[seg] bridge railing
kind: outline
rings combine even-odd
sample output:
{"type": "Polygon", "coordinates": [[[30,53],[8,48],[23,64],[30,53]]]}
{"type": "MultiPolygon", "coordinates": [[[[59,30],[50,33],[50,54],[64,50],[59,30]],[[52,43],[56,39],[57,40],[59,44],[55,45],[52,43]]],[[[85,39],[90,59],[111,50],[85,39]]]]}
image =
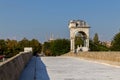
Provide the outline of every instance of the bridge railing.
{"type": "Polygon", "coordinates": [[[18,80],[21,73],[24,68],[31,58],[32,57],[32,53],[30,52],[20,52],[20,53],[13,57],[8,59],[8,60],[5,61],[0,64],[0,80],[18,80]]]}

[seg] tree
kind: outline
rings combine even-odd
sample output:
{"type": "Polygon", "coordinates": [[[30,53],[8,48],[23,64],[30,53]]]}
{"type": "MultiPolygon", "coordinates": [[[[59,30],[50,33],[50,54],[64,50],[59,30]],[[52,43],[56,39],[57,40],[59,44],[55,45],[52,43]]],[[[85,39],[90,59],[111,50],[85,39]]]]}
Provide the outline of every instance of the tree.
{"type": "Polygon", "coordinates": [[[91,51],[109,51],[110,49],[103,44],[102,44],[98,42],[97,43],[90,39],[89,43],[90,45],[89,44],[90,50],[91,51]]]}
{"type": "Polygon", "coordinates": [[[91,40],[90,39],[89,44],[90,51],[99,51],[98,46],[91,40]]]}
{"type": "Polygon", "coordinates": [[[33,53],[40,53],[42,49],[42,46],[41,42],[40,44],[38,40],[34,39],[31,40],[31,41],[25,38],[24,38],[20,41],[7,39],[6,41],[3,39],[0,40],[0,55],[7,55],[4,57],[8,57],[9,58],[15,55],[24,50],[24,47],[32,47],[33,49],[33,53]]]}
{"type": "Polygon", "coordinates": [[[23,38],[22,40],[18,42],[18,46],[21,51],[25,50],[24,49],[24,47],[30,47],[30,42],[27,38],[23,38]]]}
{"type": "Polygon", "coordinates": [[[2,39],[0,41],[0,55],[4,55],[6,52],[7,48],[6,41],[2,39]]]}
{"type": "Polygon", "coordinates": [[[70,41],[66,39],[58,39],[51,42],[51,47],[52,55],[54,56],[58,56],[66,53],[70,51],[70,41]]]}
{"type": "Polygon", "coordinates": [[[30,45],[29,46],[33,48],[33,52],[34,54],[41,53],[42,47],[41,43],[37,40],[36,39],[32,39],[30,42],[30,45]]]}
{"type": "Polygon", "coordinates": [[[84,43],[84,42],[80,36],[76,36],[75,39],[75,47],[76,49],[79,44],[79,46],[82,45],[83,47],[84,43]]]}
{"type": "Polygon", "coordinates": [[[5,57],[11,57],[19,53],[19,49],[17,48],[18,46],[18,42],[16,40],[12,40],[8,39],[6,40],[7,50],[6,54],[7,56],[5,57]]]}
{"type": "Polygon", "coordinates": [[[52,56],[52,51],[51,53],[50,46],[51,48],[50,42],[44,42],[43,47],[43,52],[44,52],[46,56],[52,56]]]}
{"type": "Polygon", "coordinates": [[[97,33],[95,33],[95,35],[93,39],[93,42],[96,44],[100,43],[99,42],[99,38],[97,33]]]}
{"type": "Polygon", "coordinates": [[[116,34],[113,39],[111,44],[112,44],[111,50],[116,51],[120,51],[120,32],[116,34]]]}
{"type": "Polygon", "coordinates": [[[67,39],[56,39],[58,40],[54,40],[49,42],[45,42],[43,46],[43,52],[48,56],[52,56],[50,55],[54,56],[58,56],[66,53],[69,52],[70,48],[70,41],[67,39]]]}

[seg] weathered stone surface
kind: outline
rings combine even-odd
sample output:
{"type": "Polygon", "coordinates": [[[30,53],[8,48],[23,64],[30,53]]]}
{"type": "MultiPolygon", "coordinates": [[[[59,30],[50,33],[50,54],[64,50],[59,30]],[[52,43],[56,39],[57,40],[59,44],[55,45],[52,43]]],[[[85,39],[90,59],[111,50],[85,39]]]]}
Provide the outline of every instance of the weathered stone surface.
{"type": "MultiPolygon", "coordinates": [[[[70,43],[71,41],[70,45],[71,43],[70,47],[71,46],[70,50],[72,51],[70,52],[76,52],[75,45],[75,37],[79,32],[82,36],[81,37],[84,41],[84,46],[81,47],[84,47],[80,49],[83,51],[86,51],[87,50],[88,52],[89,48],[89,29],[90,27],[89,26],[85,21],[81,20],[72,20],[69,22],[69,26],[68,24],[70,31],[70,43]],[[83,48],[84,48],[84,49],[83,50],[83,48]],[[85,50],[85,48],[86,48],[86,49],[85,50]]],[[[80,45],[79,44],[79,46],[80,46],[80,45]]]]}
{"type": "Polygon", "coordinates": [[[0,80],[18,80],[19,77],[26,64],[27,64],[29,60],[32,56],[32,53],[21,53],[15,56],[0,64],[0,80]]]}
{"type": "Polygon", "coordinates": [[[42,58],[37,57],[33,57],[28,65],[23,72],[23,73],[20,79],[21,80],[120,80],[120,75],[119,77],[120,69],[120,68],[115,68],[117,67],[102,65],[104,64],[95,63],[91,61],[78,59],[79,58],[63,57],[40,57],[42,58]],[[35,79],[34,78],[35,76],[35,79]]]}
{"type": "Polygon", "coordinates": [[[48,74],[50,78],[50,80],[120,80],[120,68],[116,68],[114,67],[108,66],[101,64],[95,63],[91,61],[83,60],[75,58],[73,58],[67,57],[69,58],[63,57],[44,57],[42,58],[41,58],[44,63],[46,66],[48,74]]]}

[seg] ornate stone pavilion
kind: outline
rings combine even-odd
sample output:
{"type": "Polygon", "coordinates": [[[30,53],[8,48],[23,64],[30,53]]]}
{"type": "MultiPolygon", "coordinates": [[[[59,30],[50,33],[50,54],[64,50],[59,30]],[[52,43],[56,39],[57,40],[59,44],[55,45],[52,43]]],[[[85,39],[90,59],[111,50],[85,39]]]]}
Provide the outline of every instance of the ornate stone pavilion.
{"type": "Polygon", "coordinates": [[[71,48],[70,48],[72,52],[84,51],[88,51],[89,49],[89,29],[90,27],[89,26],[85,21],[81,20],[71,20],[69,23],[70,34],[71,48]],[[75,47],[75,38],[78,33],[82,36],[81,37],[84,41],[84,45],[83,46],[79,45],[78,46],[76,50],[75,47]]]}

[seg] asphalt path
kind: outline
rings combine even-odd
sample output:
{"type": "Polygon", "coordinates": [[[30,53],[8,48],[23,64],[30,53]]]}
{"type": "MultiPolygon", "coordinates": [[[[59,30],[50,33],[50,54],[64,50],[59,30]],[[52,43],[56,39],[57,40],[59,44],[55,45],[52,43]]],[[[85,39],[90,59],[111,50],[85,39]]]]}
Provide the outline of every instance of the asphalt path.
{"type": "Polygon", "coordinates": [[[26,67],[21,75],[20,80],[120,80],[120,68],[112,67],[114,66],[109,66],[97,63],[95,63],[91,61],[84,60],[76,58],[66,57],[33,57],[29,63],[26,67]]]}

